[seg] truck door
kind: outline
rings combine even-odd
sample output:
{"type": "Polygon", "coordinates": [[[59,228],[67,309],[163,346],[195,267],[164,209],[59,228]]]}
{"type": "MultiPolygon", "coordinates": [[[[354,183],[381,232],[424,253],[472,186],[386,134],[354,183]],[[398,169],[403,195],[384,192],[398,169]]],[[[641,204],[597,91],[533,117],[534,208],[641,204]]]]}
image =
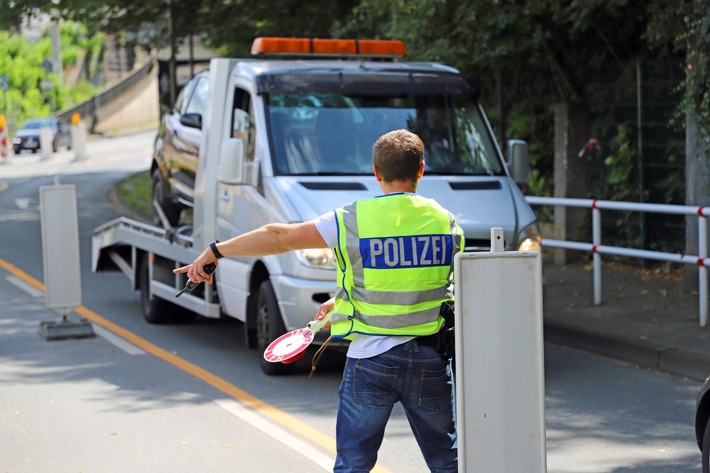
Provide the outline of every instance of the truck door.
{"type": "MultiPolygon", "coordinates": [[[[251,215],[254,211],[247,195],[255,191],[255,189],[247,189],[245,184],[234,184],[219,182],[218,189],[217,238],[223,240],[248,231],[259,226],[252,220],[255,216],[251,215]]],[[[243,139],[244,145],[244,162],[251,162],[255,161],[255,149],[256,131],[252,102],[250,95],[246,90],[236,87],[234,97],[231,118],[230,137],[243,139]]],[[[229,159],[229,157],[223,157],[220,159],[229,159]]]]}
{"type": "MultiPolygon", "coordinates": [[[[216,239],[225,240],[261,226],[266,221],[263,205],[264,200],[258,189],[250,185],[242,183],[230,183],[217,181],[217,220],[216,239]]],[[[249,293],[250,260],[246,258],[239,259],[231,258],[221,263],[217,281],[224,312],[241,320],[245,319],[246,299],[249,293]]],[[[256,142],[259,131],[256,129],[253,102],[247,89],[235,88],[231,114],[230,137],[243,139],[244,162],[253,162],[256,158],[256,142]]],[[[230,159],[227,155],[219,159],[230,159]]]]}

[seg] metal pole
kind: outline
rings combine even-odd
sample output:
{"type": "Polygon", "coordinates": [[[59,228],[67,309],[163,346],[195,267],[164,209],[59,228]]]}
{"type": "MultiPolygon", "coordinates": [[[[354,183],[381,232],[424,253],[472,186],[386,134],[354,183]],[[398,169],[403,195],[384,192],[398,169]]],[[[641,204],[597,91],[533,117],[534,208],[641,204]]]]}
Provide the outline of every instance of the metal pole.
{"type": "MultiPolygon", "coordinates": [[[[708,302],[707,291],[708,293],[708,282],[707,267],[703,264],[699,264],[698,272],[699,282],[699,326],[704,328],[707,322],[708,302]]],[[[698,261],[704,261],[707,256],[707,218],[699,211],[698,222],[698,261]]]]}
{"type": "Polygon", "coordinates": [[[602,302],[602,262],[600,253],[596,250],[601,244],[601,212],[594,203],[592,207],[593,240],[593,276],[594,298],[594,305],[600,305],[602,302]]]}
{"type": "Polygon", "coordinates": [[[61,52],[61,43],[59,22],[57,10],[53,10],[53,15],[54,17],[50,26],[50,31],[52,50],[53,72],[58,76],[60,88],[63,84],[63,66],[61,52]]]}
{"type": "MultiPolygon", "coordinates": [[[[637,88],[637,139],[638,157],[637,162],[639,202],[645,202],[644,189],[645,187],[644,158],[643,114],[643,73],[641,61],[637,59],[636,64],[637,88]]],[[[639,227],[641,243],[641,247],[647,247],[646,228],[646,216],[643,212],[639,214],[639,227]]]]}

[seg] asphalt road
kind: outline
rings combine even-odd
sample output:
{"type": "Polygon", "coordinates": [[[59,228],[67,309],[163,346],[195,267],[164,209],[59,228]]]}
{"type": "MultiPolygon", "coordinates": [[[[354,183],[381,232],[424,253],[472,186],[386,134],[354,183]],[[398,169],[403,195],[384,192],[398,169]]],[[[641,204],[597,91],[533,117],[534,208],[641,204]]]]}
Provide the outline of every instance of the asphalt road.
{"type": "MultiPolygon", "coordinates": [[[[329,352],[310,381],[305,361],[298,375],[270,378],[261,373],[257,361],[260,354],[244,348],[241,324],[228,320],[152,326],[142,321],[138,297],[123,274],[92,274],[90,268],[90,236],[94,227],[117,216],[106,198],[109,189],[123,177],[148,167],[152,133],[89,142],[86,162],[73,162],[71,153],[60,153],[47,161],[27,154],[0,168],[0,328],[0,472],[76,471],[93,472],[210,472],[327,471],[332,465],[337,394],[342,358],[329,352]],[[96,338],[47,342],[36,333],[40,322],[61,317],[44,306],[42,289],[43,271],[38,188],[58,181],[77,187],[81,256],[82,313],[106,322],[96,338]]],[[[700,383],[637,368],[574,350],[547,345],[545,356],[548,472],[628,472],[647,473],[700,471],[700,455],[693,437],[693,407],[700,383]]],[[[414,472],[427,471],[401,411],[397,410],[391,421],[380,454],[379,471],[414,472]]]]}

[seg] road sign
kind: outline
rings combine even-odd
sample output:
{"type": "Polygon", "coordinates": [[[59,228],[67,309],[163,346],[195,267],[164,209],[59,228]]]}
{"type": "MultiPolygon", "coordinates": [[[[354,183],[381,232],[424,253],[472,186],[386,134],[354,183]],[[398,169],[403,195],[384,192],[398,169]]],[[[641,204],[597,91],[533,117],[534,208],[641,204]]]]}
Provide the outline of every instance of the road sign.
{"type": "Polygon", "coordinates": [[[9,87],[9,80],[8,75],[7,73],[4,73],[0,74],[0,90],[6,91],[9,87]]]}
{"type": "Polygon", "coordinates": [[[53,61],[48,58],[46,58],[42,61],[41,66],[45,71],[48,75],[51,71],[52,73],[54,69],[53,61]]]}

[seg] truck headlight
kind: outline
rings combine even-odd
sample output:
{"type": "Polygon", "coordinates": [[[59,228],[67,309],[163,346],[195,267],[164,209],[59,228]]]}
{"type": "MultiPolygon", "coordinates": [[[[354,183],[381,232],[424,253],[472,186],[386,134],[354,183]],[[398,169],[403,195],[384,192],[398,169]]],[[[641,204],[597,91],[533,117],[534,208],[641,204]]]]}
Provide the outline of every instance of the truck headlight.
{"type": "Polygon", "coordinates": [[[297,257],[304,265],[317,268],[336,268],[334,254],[332,248],[321,248],[319,249],[309,249],[296,251],[297,257]]]}
{"type": "Polygon", "coordinates": [[[533,223],[520,232],[517,239],[517,251],[535,251],[542,252],[542,247],[541,242],[542,238],[537,223],[533,223]]]}

